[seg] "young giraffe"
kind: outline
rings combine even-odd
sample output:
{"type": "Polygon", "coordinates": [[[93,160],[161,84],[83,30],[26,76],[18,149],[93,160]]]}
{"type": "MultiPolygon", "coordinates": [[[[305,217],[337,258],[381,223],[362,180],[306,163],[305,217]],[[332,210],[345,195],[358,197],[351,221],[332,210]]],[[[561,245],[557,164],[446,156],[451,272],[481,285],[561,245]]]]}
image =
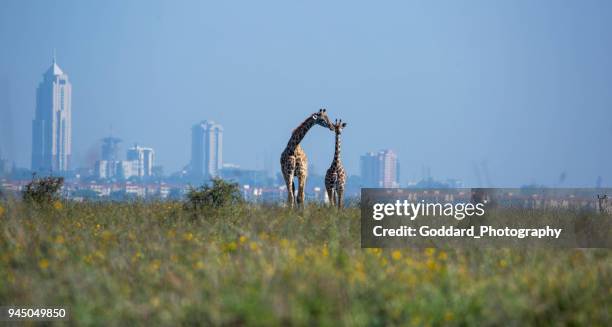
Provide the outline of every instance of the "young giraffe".
{"type": "Polygon", "coordinates": [[[340,157],[340,148],[341,146],[340,135],[347,124],[342,122],[342,120],[336,120],[333,126],[335,133],[335,151],[333,160],[330,167],[327,171],[325,178],[325,185],[330,202],[332,206],[337,205],[339,209],[343,207],[343,196],[346,179],[346,175],[340,157]]]}
{"type": "Polygon", "coordinates": [[[289,207],[293,207],[296,201],[298,206],[303,206],[304,202],[304,190],[306,181],[308,174],[308,169],[307,156],[299,144],[312,126],[316,124],[332,130],[332,125],[326,113],[326,109],[322,109],[314,113],[298,126],[293,132],[285,149],[281,155],[280,161],[282,172],[287,188],[288,197],[287,201],[289,207]],[[296,200],[294,183],[294,177],[297,177],[299,183],[297,196],[296,200]]]}

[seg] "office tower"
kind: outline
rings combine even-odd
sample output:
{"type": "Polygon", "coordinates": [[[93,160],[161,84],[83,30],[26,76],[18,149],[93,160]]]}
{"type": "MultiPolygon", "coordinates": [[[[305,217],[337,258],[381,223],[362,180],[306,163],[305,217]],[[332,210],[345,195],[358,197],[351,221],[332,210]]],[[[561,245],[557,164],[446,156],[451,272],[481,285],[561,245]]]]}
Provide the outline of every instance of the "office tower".
{"type": "Polygon", "coordinates": [[[390,150],[383,150],[379,152],[379,161],[382,166],[382,172],[379,178],[381,184],[383,188],[395,188],[399,187],[398,179],[399,173],[399,167],[398,163],[397,156],[394,151],[390,150]]]}
{"type": "Polygon", "coordinates": [[[394,188],[399,187],[399,163],[397,159],[397,155],[391,150],[382,150],[377,153],[369,152],[362,156],[360,161],[361,167],[362,187],[380,188],[394,188]]]}
{"type": "Polygon", "coordinates": [[[197,178],[207,178],[217,177],[222,166],[222,145],[223,127],[211,121],[203,121],[192,127],[192,141],[191,164],[192,175],[197,178]]]}
{"type": "Polygon", "coordinates": [[[378,170],[377,166],[378,160],[377,154],[373,152],[369,152],[361,156],[360,161],[360,168],[362,183],[362,187],[371,188],[378,187],[378,170]]]}
{"type": "Polygon", "coordinates": [[[111,161],[117,161],[118,159],[118,152],[119,144],[121,141],[121,139],[113,137],[107,137],[102,139],[102,150],[101,157],[102,160],[111,161]]]}
{"type": "Polygon", "coordinates": [[[127,155],[126,157],[127,161],[132,161],[134,166],[134,171],[133,175],[140,177],[147,177],[152,176],[153,164],[154,156],[154,152],[152,148],[142,147],[135,145],[135,146],[127,150],[127,155]]]}
{"type": "Polygon", "coordinates": [[[43,79],[37,88],[35,116],[32,125],[32,151],[31,166],[32,170],[42,172],[64,172],[70,169],[71,149],[71,85],[66,74],[58,66],[54,57],[51,66],[43,75],[43,79]]]}

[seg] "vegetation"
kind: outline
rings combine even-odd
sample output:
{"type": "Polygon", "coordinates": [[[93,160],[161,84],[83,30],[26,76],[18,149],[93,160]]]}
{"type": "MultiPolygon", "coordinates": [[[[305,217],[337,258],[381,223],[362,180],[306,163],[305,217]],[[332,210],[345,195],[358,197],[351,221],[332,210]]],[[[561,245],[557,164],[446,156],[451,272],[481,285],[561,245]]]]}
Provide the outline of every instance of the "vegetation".
{"type": "Polygon", "coordinates": [[[56,177],[50,176],[37,178],[35,174],[34,174],[31,182],[26,185],[22,194],[23,196],[23,200],[29,203],[34,203],[40,205],[47,205],[56,203],[60,198],[60,191],[64,181],[63,177],[56,177]]]}
{"type": "Polygon", "coordinates": [[[313,325],[570,325],[609,325],[612,293],[612,263],[610,250],[478,249],[463,250],[417,249],[360,249],[359,209],[336,210],[314,206],[295,212],[280,208],[242,204],[197,212],[202,219],[193,219],[194,212],[184,210],[183,203],[65,203],[61,206],[42,208],[5,200],[0,206],[0,303],[62,305],[69,308],[74,325],[313,325]]]}
{"type": "Polygon", "coordinates": [[[211,186],[207,185],[206,184],[198,188],[191,188],[188,192],[186,196],[187,199],[185,204],[187,209],[198,210],[206,208],[218,208],[238,204],[242,201],[242,198],[238,184],[234,183],[228,182],[220,178],[213,178],[211,186]]]}

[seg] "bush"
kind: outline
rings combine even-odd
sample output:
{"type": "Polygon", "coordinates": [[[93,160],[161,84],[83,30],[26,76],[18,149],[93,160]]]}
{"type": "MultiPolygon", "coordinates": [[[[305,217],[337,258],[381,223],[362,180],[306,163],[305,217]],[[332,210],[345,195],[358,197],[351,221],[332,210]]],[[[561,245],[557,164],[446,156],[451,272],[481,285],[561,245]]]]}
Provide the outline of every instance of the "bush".
{"type": "Polygon", "coordinates": [[[33,175],[32,181],[26,185],[22,195],[25,202],[40,204],[50,204],[60,199],[60,190],[63,185],[64,179],[63,177],[58,177],[48,176],[50,177],[37,178],[33,175]]]}
{"type": "Polygon", "coordinates": [[[187,194],[186,207],[189,209],[198,210],[204,208],[217,208],[240,203],[243,202],[238,184],[225,181],[220,178],[214,178],[212,181],[212,186],[204,185],[198,188],[190,188],[187,194]]]}

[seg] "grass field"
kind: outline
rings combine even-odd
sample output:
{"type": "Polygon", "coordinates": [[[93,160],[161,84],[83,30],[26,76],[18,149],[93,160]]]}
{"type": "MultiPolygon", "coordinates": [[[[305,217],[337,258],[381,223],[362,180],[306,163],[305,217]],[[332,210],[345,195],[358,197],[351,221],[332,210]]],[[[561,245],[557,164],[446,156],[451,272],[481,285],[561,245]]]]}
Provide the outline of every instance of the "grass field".
{"type": "Polygon", "coordinates": [[[29,305],[42,304],[68,307],[74,325],[338,325],[525,325],[610,325],[612,301],[612,258],[609,250],[403,249],[360,249],[359,209],[348,209],[340,211],[312,206],[299,213],[280,208],[247,205],[208,211],[195,215],[182,209],[181,203],[102,203],[98,204],[56,203],[52,209],[35,209],[13,202],[0,204],[0,305],[16,304],[29,305]]]}

